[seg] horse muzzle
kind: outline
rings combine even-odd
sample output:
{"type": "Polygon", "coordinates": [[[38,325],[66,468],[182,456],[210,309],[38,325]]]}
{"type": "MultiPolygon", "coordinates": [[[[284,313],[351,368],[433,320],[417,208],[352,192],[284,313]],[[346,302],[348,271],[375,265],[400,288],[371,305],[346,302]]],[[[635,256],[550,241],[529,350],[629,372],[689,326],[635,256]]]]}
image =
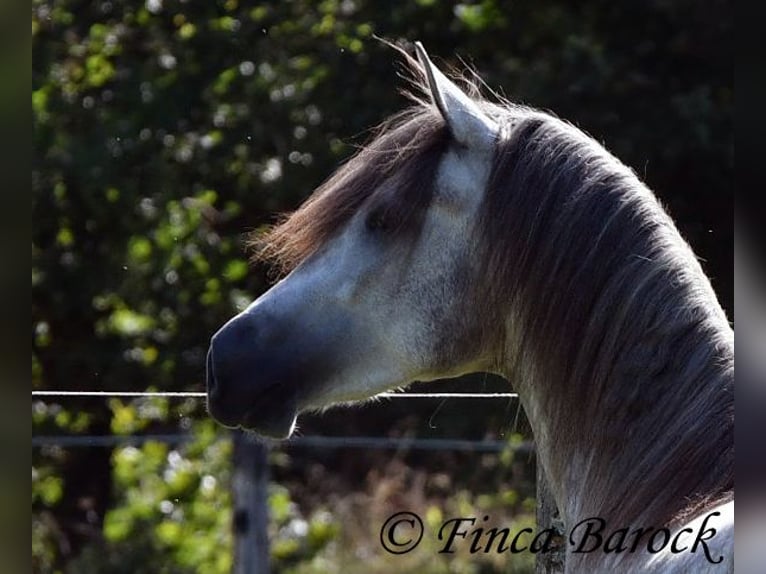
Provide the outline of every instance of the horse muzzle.
{"type": "Polygon", "coordinates": [[[291,371],[289,357],[292,353],[283,346],[276,348],[272,345],[264,344],[264,334],[258,330],[258,322],[251,316],[239,315],[227,323],[213,336],[207,356],[207,405],[210,415],[222,425],[231,428],[242,428],[263,436],[280,439],[288,438],[293,431],[298,412],[297,385],[291,384],[295,374],[291,371]]]}

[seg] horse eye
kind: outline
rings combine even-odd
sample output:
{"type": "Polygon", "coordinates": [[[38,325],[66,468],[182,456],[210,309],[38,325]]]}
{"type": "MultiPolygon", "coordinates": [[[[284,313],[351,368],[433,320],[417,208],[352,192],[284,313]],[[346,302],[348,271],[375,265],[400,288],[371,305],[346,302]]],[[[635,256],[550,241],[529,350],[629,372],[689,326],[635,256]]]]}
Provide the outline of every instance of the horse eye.
{"type": "Polygon", "coordinates": [[[389,218],[383,209],[376,209],[368,214],[365,223],[366,228],[370,231],[383,232],[388,231],[391,227],[390,216],[389,218]]]}

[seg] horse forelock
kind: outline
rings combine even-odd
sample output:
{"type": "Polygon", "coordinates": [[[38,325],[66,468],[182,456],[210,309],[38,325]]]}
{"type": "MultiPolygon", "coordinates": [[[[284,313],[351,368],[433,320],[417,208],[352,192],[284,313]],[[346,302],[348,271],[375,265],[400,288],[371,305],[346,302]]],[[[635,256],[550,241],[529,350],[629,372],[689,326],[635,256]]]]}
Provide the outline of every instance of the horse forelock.
{"type": "MultiPolygon", "coordinates": [[[[400,91],[412,105],[388,118],[372,130],[369,141],[322,183],[296,211],[279,217],[275,224],[250,234],[248,241],[254,260],[270,264],[278,277],[286,274],[318,250],[343,227],[364,204],[374,202],[385,207],[388,217],[395,221],[399,232],[417,231],[432,198],[439,161],[451,140],[449,130],[442,115],[430,99],[427,79],[419,63],[400,47],[388,44],[401,55],[401,76],[408,86],[400,91]],[[382,183],[396,178],[395,184],[383,190],[382,183]]],[[[451,74],[464,90],[492,116],[505,114],[515,105],[508,102],[493,104],[481,98],[481,80],[475,72],[463,77],[455,68],[451,74]]]]}
{"type": "Polygon", "coordinates": [[[438,165],[449,138],[449,133],[443,120],[436,110],[425,104],[419,103],[388,119],[378,127],[371,142],[363,147],[315,190],[308,200],[297,210],[286,216],[265,232],[255,232],[249,239],[255,258],[273,265],[278,274],[285,274],[316,252],[344,227],[363,205],[383,210],[387,219],[393,222],[398,232],[417,231],[432,198],[438,165]]]}

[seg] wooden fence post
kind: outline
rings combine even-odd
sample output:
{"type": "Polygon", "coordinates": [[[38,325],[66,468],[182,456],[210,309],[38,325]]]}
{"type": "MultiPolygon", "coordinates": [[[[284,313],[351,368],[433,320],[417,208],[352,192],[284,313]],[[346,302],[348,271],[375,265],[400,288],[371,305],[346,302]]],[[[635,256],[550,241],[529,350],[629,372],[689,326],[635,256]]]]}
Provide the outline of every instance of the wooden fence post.
{"type": "Polygon", "coordinates": [[[268,448],[262,443],[249,438],[240,431],[236,431],[233,436],[234,444],[233,460],[234,466],[232,483],[234,512],[233,519],[234,547],[234,566],[232,572],[236,574],[268,574],[270,570],[268,532],[268,448]]]}
{"type": "Polygon", "coordinates": [[[564,534],[561,527],[561,522],[558,510],[549,488],[546,476],[538,459],[536,466],[536,481],[537,493],[536,498],[537,506],[536,510],[537,532],[550,528],[556,529],[558,535],[555,538],[555,547],[549,552],[536,554],[536,574],[560,574],[564,572],[565,545],[564,534]]]}

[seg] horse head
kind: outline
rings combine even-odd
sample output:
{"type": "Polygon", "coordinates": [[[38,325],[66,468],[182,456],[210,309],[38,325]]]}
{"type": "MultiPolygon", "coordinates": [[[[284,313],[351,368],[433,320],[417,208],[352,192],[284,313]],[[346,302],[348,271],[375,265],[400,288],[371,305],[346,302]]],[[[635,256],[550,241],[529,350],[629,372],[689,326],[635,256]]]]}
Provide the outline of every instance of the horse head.
{"type": "Polygon", "coordinates": [[[419,381],[494,370],[493,336],[477,317],[473,286],[478,282],[474,235],[501,125],[433,65],[421,45],[416,45],[418,61],[408,59],[415,72],[421,74],[430,97],[385,123],[376,138],[317,189],[305,204],[263,240],[264,250],[290,270],[284,278],[222,327],[212,338],[207,360],[208,406],[212,416],[226,426],[248,428],[262,435],[283,438],[291,435],[299,412],[369,398],[385,391],[419,381]]]}

